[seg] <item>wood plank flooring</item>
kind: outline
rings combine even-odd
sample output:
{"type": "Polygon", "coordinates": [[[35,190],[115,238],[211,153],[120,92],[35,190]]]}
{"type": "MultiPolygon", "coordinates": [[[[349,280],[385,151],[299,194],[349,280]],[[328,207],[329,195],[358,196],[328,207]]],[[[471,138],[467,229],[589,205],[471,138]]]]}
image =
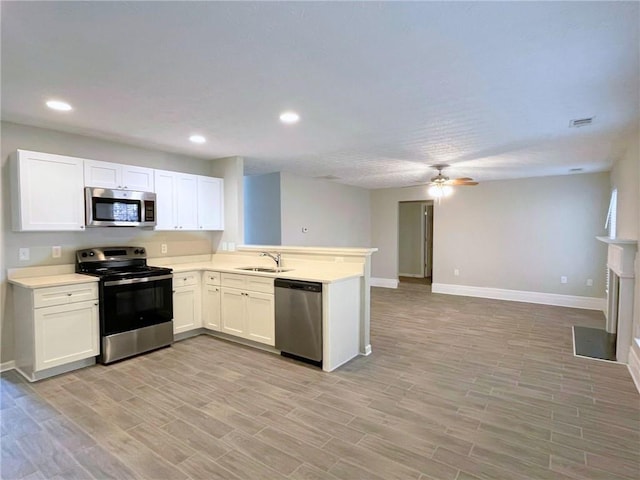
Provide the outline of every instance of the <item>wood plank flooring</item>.
{"type": "Polygon", "coordinates": [[[331,374],[273,355],[203,335],[180,342],[169,348],[109,366],[95,366],[30,385],[13,371],[1,375],[1,478],[6,479],[265,479],[414,479],[472,480],[476,479],[633,480],[640,478],[640,398],[625,366],[572,357],[571,325],[601,327],[605,321],[601,312],[432,294],[426,286],[408,284],[396,290],[372,289],[372,356],[358,358],[331,374]]]}

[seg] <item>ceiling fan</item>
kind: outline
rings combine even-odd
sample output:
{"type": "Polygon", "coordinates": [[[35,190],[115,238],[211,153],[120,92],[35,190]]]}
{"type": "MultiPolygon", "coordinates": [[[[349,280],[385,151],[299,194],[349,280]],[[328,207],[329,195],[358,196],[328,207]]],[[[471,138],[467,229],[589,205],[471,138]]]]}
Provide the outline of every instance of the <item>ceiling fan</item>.
{"type": "Polygon", "coordinates": [[[450,166],[446,164],[437,164],[431,166],[438,171],[436,176],[432,177],[430,182],[426,185],[429,185],[428,192],[432,197],[440,198],[451,194],[454,186],[474,186],[479,183],[469,177],[451,178],[443,174],[443,170],[450,166]]]}

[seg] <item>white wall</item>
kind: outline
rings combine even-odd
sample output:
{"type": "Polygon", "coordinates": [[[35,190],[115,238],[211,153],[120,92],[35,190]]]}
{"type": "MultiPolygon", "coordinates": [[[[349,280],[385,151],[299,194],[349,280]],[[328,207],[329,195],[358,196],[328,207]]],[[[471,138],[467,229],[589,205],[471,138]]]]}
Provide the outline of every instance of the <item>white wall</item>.
{"type": "Polygon", "coordinates": [[[640,196],[638,182],[640,171],[639,151],[638,142],[634,141],[630,145],[625,154],[622,158],[615,162],[610,174],[611,180],[611,187],[618,190],[617,198],[618,206],[616,214],[617,220],[617,228],[616,237],[622,239],[638,239],[640,221],[638,212],[640,209],[640,196]]]}
{"type": "Polygon", "coordinates": [[[280,189],[281,193],[281,205],[282,245],[349,247],[367,247],[371,245],[370,230],[371,215],[369,190],[340,184],[324,180],[301,177],[286,173],[281,173],[280,189]],[[307,233],[302,232],[303,227],[309,228],[307,233]]]}
{"type": "Polygon", "coordinates": [[[244,243],[244,163],[243,157],[235,156],[222,158],[209,162],[209,175],[224,178],[224,231],[220,234],[214,237],[214,251],[220,250],[224,243],[238,245],[244,243]]]}
{"type": "Polygon", "coordinates": [[[244,212],[245,234],[244,243],[254,245],[281,245],[281,207],[280,172],[262,175],[246,176],[244,180],[244,212]]]}
{"type": "Polygon", "coordinates": [[[162,257],[160,244],[168,244],[168,256],[212,253],[221,239],[222,232],[158,232],[132,228],[94,228],[81,232],[13,232],[11,228],[11,213],[8,156],[17,149],[24,149],[127,164],[206,175],[223,176],[225,180],[225,221],[233,229],[229,234],[237,243],[241,243],[242,228],[238,229],[237,224],[243,221],[232,217],[242,211],[242,159],[212,161],[159,151],[141,148],[100,139],[11,123],[2,122],[1,168],[0,252],[0,322],[1,350],[0,363],[13,359],[13,330],[11,305],[7,296],[6,268],[63,264],[73,264],[75,250],[94,246],[122,244],[144,246],[151,257],[162,257]],[[17,260],[19,247],[30,247],[31,260],[26,262],[17,260]],[[62,246],[62,258],[51,258],[51,247],[55,245],[62,246]],[[240,206],[237,200],[236,183],[240,184],[240,206]]]}
{"type": "MultiPolygon", "coordinates": [[[[434,262],[433,281],[437,283],[593,297],[604,297],[604,265],[606,261],[606,246],[594,238],[602,234],[609,194],[608,173],[485,182],[475,187],[458,187],[453,195],[434,206],[434,262]],[[568,284],[560,284],[560,275],[568,276],[568,284]],[[593,288],[585,285],[587,278],[594,279],[593,288]],[[461,275],[456,277],[453,272],[456,267],[461,275]]],[[[373,256],[372,277],[396,278],[398,267],[398,248],[397,237],[399,201],[428,199],[423,187],[401,189],[384,189],[372,191],[372,243],[380,251],[373,256]]]]}

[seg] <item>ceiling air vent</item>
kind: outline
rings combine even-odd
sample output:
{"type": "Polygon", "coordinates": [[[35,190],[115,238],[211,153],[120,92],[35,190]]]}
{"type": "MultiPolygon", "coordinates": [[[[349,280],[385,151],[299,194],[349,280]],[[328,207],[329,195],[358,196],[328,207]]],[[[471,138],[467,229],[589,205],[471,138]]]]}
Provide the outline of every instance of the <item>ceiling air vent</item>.
{"type": "Polygon", "coordinates": [[[589,118],[574,119],[570,121],[570,127],[580,127],[590,125],[592,124],[595,117],[587,117],[589,118]]]}
{"type": "Polygon", "coordinates": [[[324,175],[322,176],[317,176],[312,178],[316,179],[331,180],[337,180],[341,178],[333,175],[324,175]]]}

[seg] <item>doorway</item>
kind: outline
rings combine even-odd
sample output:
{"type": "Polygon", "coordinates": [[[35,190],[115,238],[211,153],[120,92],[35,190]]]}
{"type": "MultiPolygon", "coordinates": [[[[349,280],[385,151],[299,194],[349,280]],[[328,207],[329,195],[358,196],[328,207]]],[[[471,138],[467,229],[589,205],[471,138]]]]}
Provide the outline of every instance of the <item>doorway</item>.
{"type": "Polygon", "coordinates": [[[400,282],[413,283],[431,284],[432,276],[433,252],[433,201],[408,201],[406,202],[399,202],[398,275],[400,282]]]}

